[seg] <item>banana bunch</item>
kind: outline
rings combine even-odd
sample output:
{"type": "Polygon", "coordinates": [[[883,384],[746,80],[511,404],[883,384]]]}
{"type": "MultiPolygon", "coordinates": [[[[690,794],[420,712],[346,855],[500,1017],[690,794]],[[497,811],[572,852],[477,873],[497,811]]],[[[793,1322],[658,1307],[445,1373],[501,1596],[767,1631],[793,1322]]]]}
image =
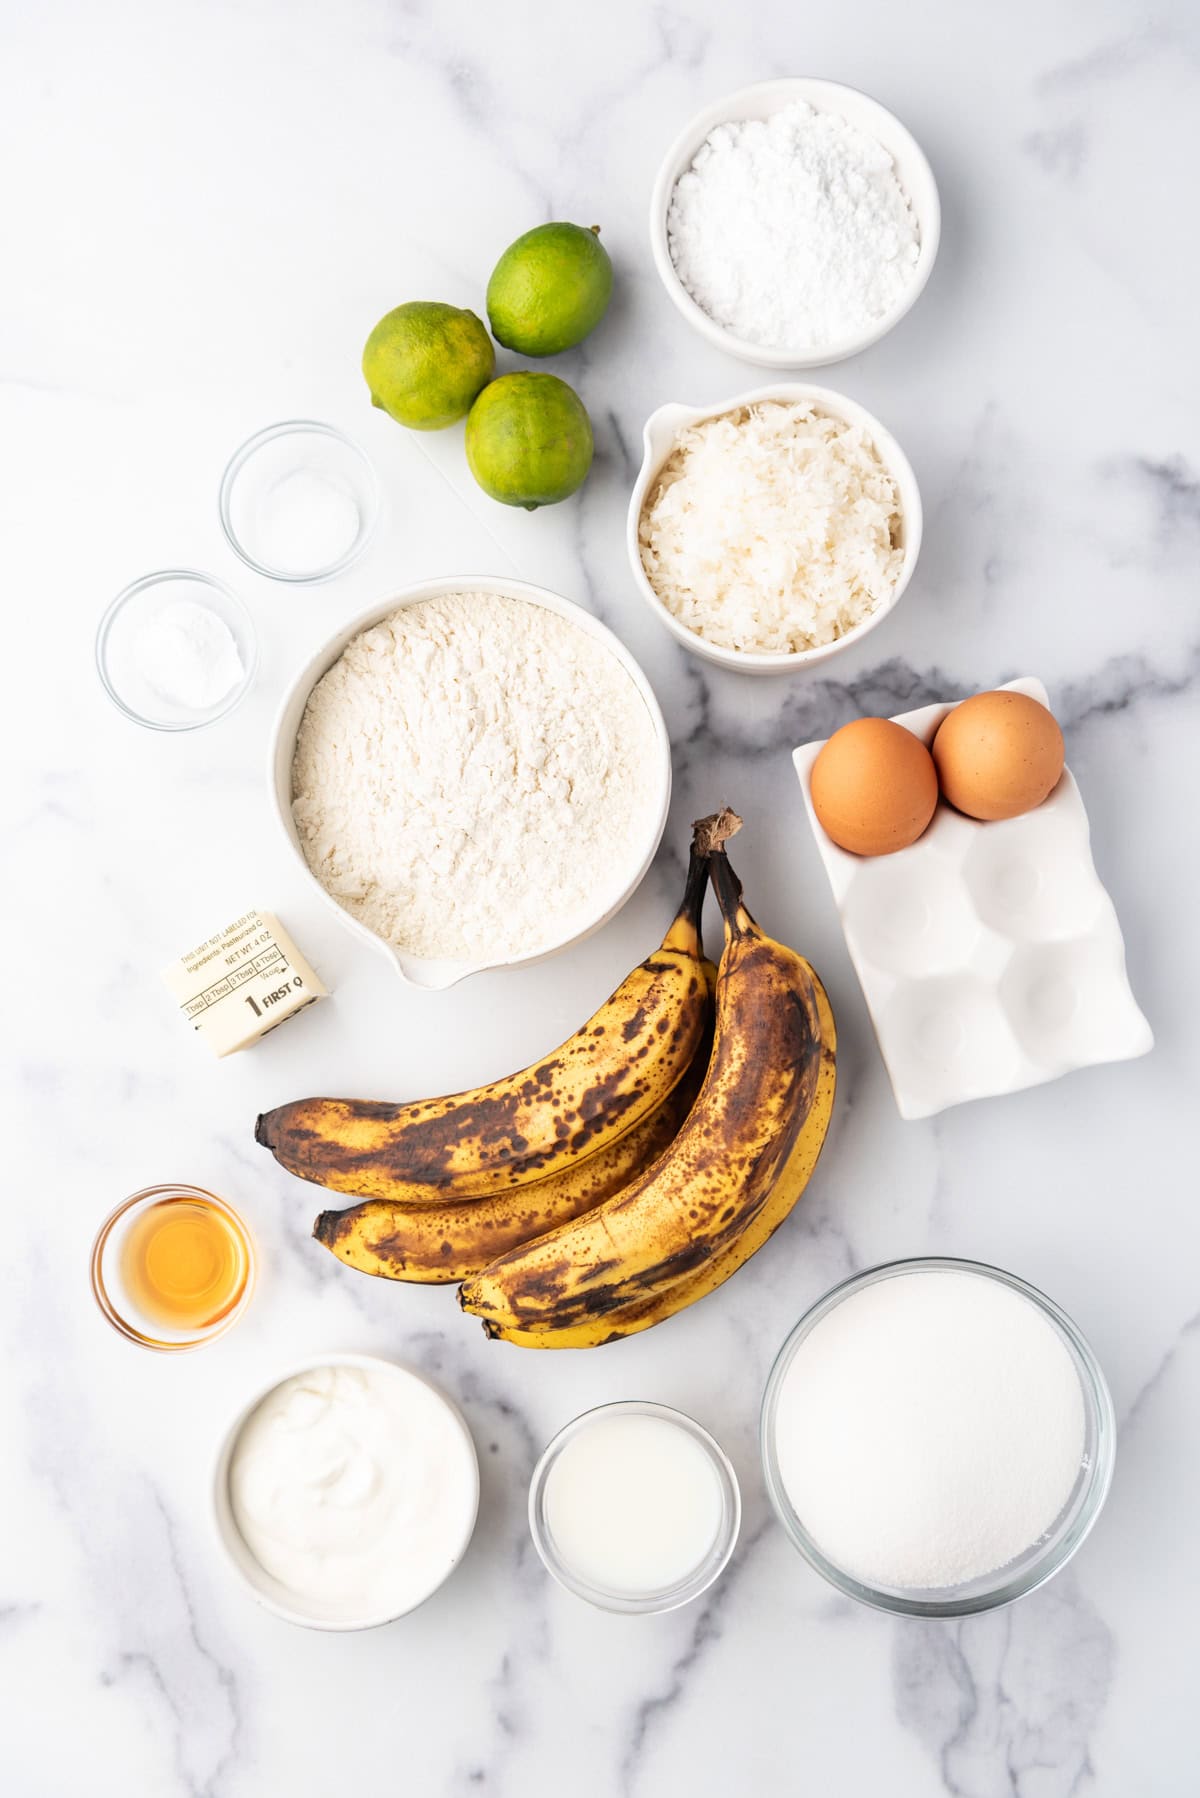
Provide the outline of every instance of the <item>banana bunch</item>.
{"type": "Polygon", "coordinates": [[[538,1349],[595,1346],[651,1327],[718,1287],[768,1239],[804,1191],[826,1135],[834,1097],[836,1036],[827,995],[807,962],[763,933],[747,911],[723,846],[741,822],[728,810],[696,825],[683,902],[663,942],[576,1034],[543,1061],[472,1093],[399,1105],[324,1099],[302,1101],[260,1116],[255,1134],[291,1172],[361,1201],[318,1216],[313,1235],[341,1259],[361,1271],[410,1282],[462,1282],[458,1299],[491,1336],[538,1349]],[[722,910],[725,942],[719,971],[704,959],[699,917],[710,880],[722,910]]]}
{"type": "Polygon", "coordinates": [[[321,1212],[314,1225],[313,1236],[346,1264],[365,1272],[414,1283],[445,1283],[461,1280],[482,1269],[497,1256],[587,1212],[617,1192],[653,1163],[674,1139],[698,1092],[708,1060],[709,1031],[683,1078],[656,1109],[615,1142],[543,1179],[500,1195],[431,1206],[413,1206],[386,1200],[369,1200],[347,1209],[321,1212]]]}
{"type": "MultiPolygon", "coordinates": [[[[559,1176],[581,1176],[589,1160],[610,1150],[663,1106],[690,1068],[710,1028],[712,975],[704,959],[700,930],[707,875],[704,855],[693,845],[683,900],[662,943],[570,1039],[527,1068],[471,1092],[400,1104],[315,1097],[285,1105],[258,1117],[254,1135],[290,1173],[336,1191],[418,1210],[497,1196],[511,1209],[516,1195],[559,1176]]],[[[559,1192],[594,1193],[587,1180],[559,1192]]],[[[625,1178],[637,1169],[627,1159],[621,1166],[625,1178]]]]}
{"type": "Polygon", "coordinates": [[[740,821],[726,811],[697,827],[724,922],[725,944],[717,979],[714,1041],[708,1068],[695,1103],[669,1150],[619,1193],[576,1219],[498,1258],[459,1288],[462,1307],[483,1319],[488,1334],[532,1348],[593,1347],[649,1327],[715,1289],[763,1244],[796,1202],[811,1176],[828,1128],[834,1098],[836,1039],[828,999],[808,962],[763,933],[743,905],[741,886],[723,850],[740,821]]]}

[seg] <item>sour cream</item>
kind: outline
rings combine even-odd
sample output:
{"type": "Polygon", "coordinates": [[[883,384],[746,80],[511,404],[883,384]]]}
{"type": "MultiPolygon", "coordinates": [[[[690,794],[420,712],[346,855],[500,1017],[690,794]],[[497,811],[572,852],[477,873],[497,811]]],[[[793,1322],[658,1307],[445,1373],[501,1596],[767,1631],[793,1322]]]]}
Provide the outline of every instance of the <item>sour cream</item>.
{"type": "Polygon", "coordinates": [[[313,1367],[282,1382],[264,1397],[241,1425],[229,1457],[228,1492],[231,1518],[253,1562],[277,1588],[264,1594],[328,1623],[365,1624],[403,1615],[427,1598],[459,1561],[472,1532],[478,1496],[478,1469],[471,1438],[456,1411],[428,1384],[402,1367],[364,1357],[313,1367]]]}

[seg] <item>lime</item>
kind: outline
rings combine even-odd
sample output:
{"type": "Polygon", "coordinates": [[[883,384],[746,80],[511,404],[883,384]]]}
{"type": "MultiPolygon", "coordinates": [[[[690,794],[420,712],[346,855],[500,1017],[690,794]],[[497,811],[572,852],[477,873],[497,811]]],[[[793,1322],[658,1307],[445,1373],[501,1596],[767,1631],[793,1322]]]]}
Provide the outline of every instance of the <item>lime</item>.
{"type": "Polygon", "coordinates": [[[491,330],[499,343],[523,355],[542,357],[568,350],[583,340],[599,322],[608,306],[613,284],[612,264],[598,237],[599,227],[586,229],[566,222],[543,224],[520,237],[501,255],[487,287],[486,304],[491,330]]]}
{"type": "Polygon", "coordinates": [[[487,386],[473,404],[467,422],[465,440],[467,460],[474,478],[489,496],[505,504],[534,509],[564,500],[581,486],[592,464],[593,436],[589,417],[580,399],[568,385],[553,375],[523,371],[504,375],[487,386]]]}
{"type": "Polygon", "coordinates": [[[409,302],[390,311],[374,327],[363,350],[362,367],[374,404],[406,427],[421,430],[441,429],[467,414],[476,395],[494,375],[495,351],[482,323],[473,312],[437,302],[409,302]]]}

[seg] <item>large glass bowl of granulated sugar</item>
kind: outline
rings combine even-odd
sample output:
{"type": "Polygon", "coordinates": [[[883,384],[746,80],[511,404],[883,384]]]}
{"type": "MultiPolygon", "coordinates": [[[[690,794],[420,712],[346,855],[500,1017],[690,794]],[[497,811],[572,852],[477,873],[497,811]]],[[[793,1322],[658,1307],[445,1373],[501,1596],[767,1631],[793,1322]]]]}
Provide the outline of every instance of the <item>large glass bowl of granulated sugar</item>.
{"type": "Polygon", "coordinates": [[[786,1341],[768,1378],[760,1424],[765,1479],[773,1506],[791,1541],[826,1580],[858,1601],[895,1613],[931,1617],[964,1615],[1007,1604],[1040,1586],[1064,1566],[1091,1530],[1107,1495],[1114,1462],[1115,1426],[1111,1397],[1093,1351],[1070,1319],[1042,1293],[1005,1271],[967,1260],[928,1258],[894,1262],[866,1271],[833,1289],[805,1314],[786,1341]]]}

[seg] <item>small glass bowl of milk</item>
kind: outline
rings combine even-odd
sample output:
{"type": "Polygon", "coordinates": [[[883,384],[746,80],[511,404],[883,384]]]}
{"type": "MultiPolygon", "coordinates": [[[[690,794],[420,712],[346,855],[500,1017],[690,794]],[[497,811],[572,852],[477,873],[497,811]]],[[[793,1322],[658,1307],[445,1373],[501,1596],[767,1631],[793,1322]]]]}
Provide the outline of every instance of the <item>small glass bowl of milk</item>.
{"type": "Polygon", "coordinates": [[[564,1588],[600,1608],[629,1615],[667,1612],[694,1600],[712,1585],[729,1561],[738,1538],[741,1510],[739,1486],[732,1466],[715,1439],[690,1417],[668,1406],[646,1401],[625,1401],[602,1406],[579,1415],[553,1438],[537,1463],[530,1486],[529,1517],[533,1541],[546,1568],[564,1588]]]}

